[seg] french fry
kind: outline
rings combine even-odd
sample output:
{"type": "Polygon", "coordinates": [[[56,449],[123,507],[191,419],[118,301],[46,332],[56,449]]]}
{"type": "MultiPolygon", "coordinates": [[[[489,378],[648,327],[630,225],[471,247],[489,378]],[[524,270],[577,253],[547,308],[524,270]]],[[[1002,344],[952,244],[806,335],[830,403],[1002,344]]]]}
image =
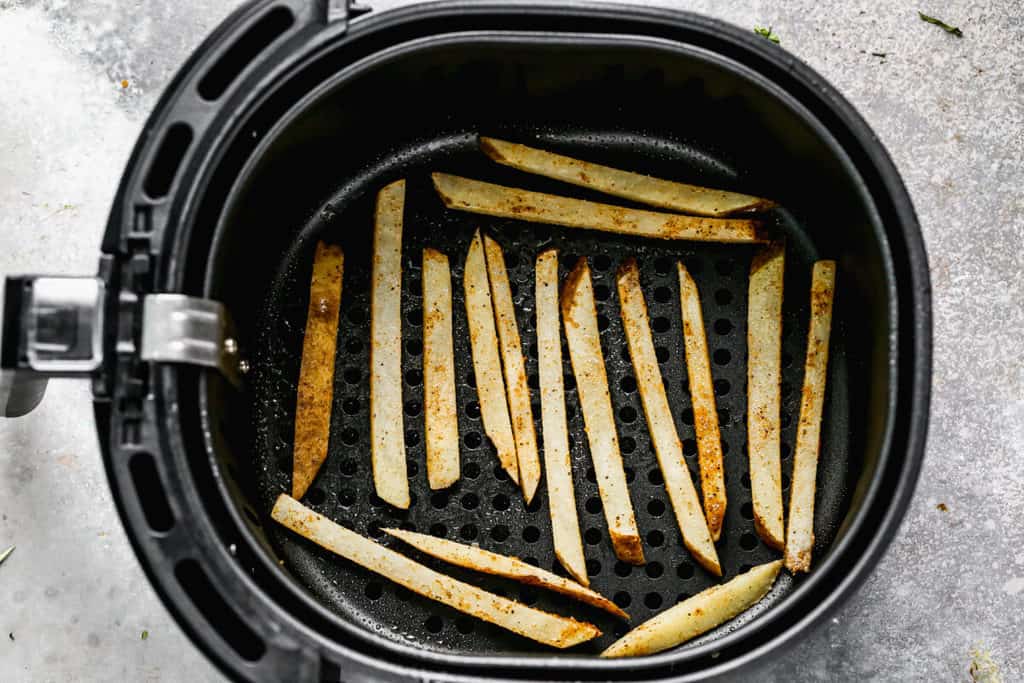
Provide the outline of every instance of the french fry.
{"type": "Polygon", "coordinates": [[[478,230],[471,243],[466,259],[464,275],[465,299],[476,385],[485,432],[495,446],[500,464],[514,482],[519,483],[516,447],[510,420],[502,372],[494,314],[482,238],[478,230]]]}
{"type": "Polygon", "coordinates": [[[586,257],[581,257],[563,285],[560,302],[564,326],[586,431],[605,515],[615,554],[620,560],[639,565],[644,564],[643,548],[629,494],[617,435],[598,329],[592,282],[586,257]]]}
{"type": "Polygon", "coordinates": [[[755,530],[766,544],[779,550],[784,548],[784,531],[780,455],[780,402],[784,243],[773,243],[755,256],[751,266],[749,282],[747,343],[748,347],[748,412],[747,417],[749,469],[755,530]]]}
{"type": "Polygon", "coordinates": [[[814,264],[810,298],[811,308],[801,405],[794,456],[789,512],[789,521],[784,558],[786,568],[792,573],[809,571],[814,540],[813,523],[817,465],[819,455],[821,420],[825,395],[836,266],[834,261],[819,261],[814,264]]]}
{"type": "Polygon", "coordinates": [[[720,537],[727,503],[719,426],[707,344],[700,299],[696,284],[683,264],[677,264],[679,280],[686,362],[697,443],[705,515],[712,539],[716,542],[720,537]]]}
{"type": "Polygon", "coordinates": [[[460,459],[455,380],[454,355],[452,329],[452,298],[450,269],[447,256],[433,249],[423,249],[422,287],[423,291],[423,373],[427,476],[430,489],[443,489],[455,483],[460,477],[460,459]]]}
{"type": "Polygon", "coordinates": [[[607,194],[686,214],[716,217],[770,209],[778,205],[773,201],[753,196],[665,180],[584,161],[522,145],[486,137],[480,137],[480,148],[494,161],[520,170],[573,184],[607,194]]]}
{"type": "Polygon", "coordinates": [[[601,657],[628,657],[652,654],[674,647],[706,632],[734,618],[760,601],[771,589],[782,565],[781,560],[756,566],[726,583],[711,587],[661,613],[633,629],[601,653],[601,657]]]}
{"type": "Polygon", "coordinates": [[[762,221],[753,219],[697,217],[633,209],[503,186],[442,173],[432,173],[433,182],[443,202],[448,208],[497,217],[615,233],[671,240],[707,241],[731,243],[752,243],[765,241],[762,221]]]}
{"type": "Polygon", "coordinates": [[[642,290],[636,260],[630,258],[620,266],[617,280],[622,320],[648,427],[665,484],[685,545],[702,567],[719,577],[722,573],[716,550],[687,465],[684,460],[682,446],[676,430],[656,356],[647,309],[642,290]]]}
{"type": "Polygon", "coordinates": [[[531,502],[540,481],[541,471],[529,389],[509,280],[501,247],[494,239],[484,235],[484,248],[501,353],[509,410],[515,442],[519,474],[519,481],[526,503],[531,502]]]}
{"type": "Polygon", "coordinates": [[[589,586],[577,511],[569,447],[562,368],[560,321],[558,298],[558,251],[550,248],[537,256],[535,270],[536,292],[536,325],[544,460],[555,555],[569,574],[584,586],[589,586]]]}
{"type": "Polygon", "coordinates": [[[274,520],[314,543],[368,570],[378,574],[418,594],[538,642],[558,648],[567,648],[592,639],[602,634],[591,624],[548,613],[490,593],[431,569],[337,524],[304,506],[285,494],[280,494],[271,513],[274,520]]]}
{"type": "Polygon", "coordinates": [[[292,491],[294,497],[301,499],[311,484],[327,456],[333,393],[334,369],[343,274],[343,253],[339,247],[319,242],[316,247],[310,289],[310,295],[298,386],[294,437],[292,491]]]}
{"type": "Polygon", "coordinates": [[[382,529],[387,533],[431,556],[457,566],[514,580],[524,584],[544,588],[596,607],[627,620],[629,615],[604,596],[575,582],[529,564],[517,558],[498,554],[479,548],[424,534],[396,529],[382,529]]]}
{"type": "Polygon", "coordinates": [[[410,500],[404,445],[401,364],[401,253],[405,188],[405,180],[399,180],[383,188],[377,198],[373,247],[371,303],[370,400],[371,414],[371,456],[376,493],[384,501],[398,508],[408,509],[410,500]]]}

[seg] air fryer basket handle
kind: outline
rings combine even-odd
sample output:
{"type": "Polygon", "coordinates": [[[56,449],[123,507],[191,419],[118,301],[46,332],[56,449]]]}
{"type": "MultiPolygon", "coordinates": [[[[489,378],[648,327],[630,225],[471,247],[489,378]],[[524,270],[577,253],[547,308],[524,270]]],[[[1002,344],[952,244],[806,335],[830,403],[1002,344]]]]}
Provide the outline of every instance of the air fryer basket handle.
{"type": "Polygon", "coordinates": [[[105,284],[100,278],[92,277],[17,276],[7,278],[3,289],[0,340],[0,416],[19,417],[33,410],[42,400],[49,377],[88,377],[101,366],[103,357],[103,305],[105,297],[105,284]]]}

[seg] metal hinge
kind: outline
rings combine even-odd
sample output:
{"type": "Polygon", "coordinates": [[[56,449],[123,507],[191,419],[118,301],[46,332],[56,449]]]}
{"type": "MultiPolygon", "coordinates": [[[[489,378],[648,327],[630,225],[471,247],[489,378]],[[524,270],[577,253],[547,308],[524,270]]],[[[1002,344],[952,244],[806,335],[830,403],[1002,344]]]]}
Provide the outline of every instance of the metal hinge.
{"type": "Polygon", "coordinates": [[[328,24],[334,24],[340,22],[347,24],[348,21],[371,11],[371,8],[359,4],[350,0],[327,0],[326,15],[326,20],[328,24]]]}
{"type": "Polygon", "coordinates": [[[143,299],[142,331],[140,356],[143,361],[166,363],[182,363],[217,369],[235,386],[241,385],[241,376],[249,368],[241,357],[231,318],[223,304],[210,300],[178,294],[150,294],[143,299]]]}

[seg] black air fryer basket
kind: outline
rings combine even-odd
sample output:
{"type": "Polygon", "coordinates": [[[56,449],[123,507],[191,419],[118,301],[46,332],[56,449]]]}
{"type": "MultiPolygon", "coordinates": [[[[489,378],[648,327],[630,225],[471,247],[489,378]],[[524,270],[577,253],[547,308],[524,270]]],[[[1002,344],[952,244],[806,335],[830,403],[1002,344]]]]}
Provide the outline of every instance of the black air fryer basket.
{"type": "MultiPolygon", "coordinates": [[[[13,417],[39,402],[47,376],[91,375],[103,453],[115,500],[137,554],[160,596],[195,643],[233,678],[265,681],[510,680],[695,680],[721,676],[775,653],[844,600],[867,576],[892,538],[909,501],[923,453],[930,380],[930,295],[925,254],[913,209],[895,168],[867,125],[829,85],[783,50],[747,31],[689,14],[612,5],[445,2],[368,15],[340,0],[258,0],[235,12],[194,54],[162,97],[133,154],[112,208],[96,278],[8,277],[4,294],[1,407],[13,417]],[[654,175],[773,197],[786,208],[769,213],[770,229],[787,240],[783,352],[783,484],[787,495],[801,386],[811,262],[821,257],[838,260],[838,283],[818,483],[814,569],[804,577],[781,576],[767,598],[748,614],[679,648],[635,660],[603,660],[594,656],[626,627],[589,607],[570,609],[604,630],[601,640],[557,653],[420,598],[275,526],[267,516],[277,493],[289,490],[295,398],[314,244],[320,239],[341,245],[346,255],[329,455],[305,502],[331,519],[389,545],[381,526],[402,526],[518,556],[550,569],[555,565],[544,485],[529,507],[500,469],[480,423],[460,285],[453,287],[462,479],[448,491],[432,492],[427,485],[423,446],[419,254],[428,245],[448,254],[458,284],[470,236],[480,226],[505,247],[531,384],[537,376],[532,261],[544,247],[559,248],[563,274],[577,256],[589,256],[619,437],[648,562],[642,568],[616,562],[608,538],[567,357],[567,405],[577,500],[592,586],[629,610],[636,624],[718,581],[694,563],[682,545],[654,458],[620,322],[613,273],[625,257],[638,259],[668,395],[689,465],[697,467],[673,263],[684,260],[702,293],[722,434],[729,504],[719,551],[726,579],[777,556],[753,535],[746,448],[746,286],[752,247],[646,240],[445,211],[429,182],[433,170],[586,198],[601,197],[492,164],[477,149],[476,134],[488,134],[654,175]],[[406,512],[391,508],[372,494],[368,413],[369,253],[375,192],[399,177],[408,179],[403,250],[403,351],[405,438],[413,503],[406,512]]],[[[558,596],[441,565],[442,570],[514,599],[567,613],[558,596]]]]}

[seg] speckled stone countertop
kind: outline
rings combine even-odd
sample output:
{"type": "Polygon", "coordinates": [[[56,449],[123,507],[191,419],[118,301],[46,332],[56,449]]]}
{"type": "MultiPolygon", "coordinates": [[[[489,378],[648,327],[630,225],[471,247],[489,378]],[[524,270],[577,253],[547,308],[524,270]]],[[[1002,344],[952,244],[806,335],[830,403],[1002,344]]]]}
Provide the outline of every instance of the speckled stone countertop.
{"type": "MultiPolygon", "coordinates": [[[[898,537],[876,572],[845,607],[757,678],[767,681],[968,681],[973,649],[987,650],[1007,681],[1024,681],[1024,192],[1024,16],[1016,2],[850,0],[846,2],[661,0],[655,4],[704,12],[744,27],[771,26],[787,48],[827,77],[863,114],[892,154],[916,204],[930,257],[935,309],[935,375],[928,453],[916,495],[898,537]],[[959,39],[917,19],[918,8],[963,28],[959,39]]],[[[143,122],[165,84],[194,47],[237,3],[233,0],[179,0],[173,3],[111,0],[0,0],[0,274],[24,272],[93,273],[100,235],[119,176],[143,122]]],[[[0,423],[0,546],[19,546],[0,570],[0,679],[7,681],[222,681],[171,619],[138,567],[115,512],[100,461],[86,384],[55,381],[40,409],[25,419],[0,423]]],[[[370,0],[377,10],[403,4],[398,0],[370,0]]]]}

